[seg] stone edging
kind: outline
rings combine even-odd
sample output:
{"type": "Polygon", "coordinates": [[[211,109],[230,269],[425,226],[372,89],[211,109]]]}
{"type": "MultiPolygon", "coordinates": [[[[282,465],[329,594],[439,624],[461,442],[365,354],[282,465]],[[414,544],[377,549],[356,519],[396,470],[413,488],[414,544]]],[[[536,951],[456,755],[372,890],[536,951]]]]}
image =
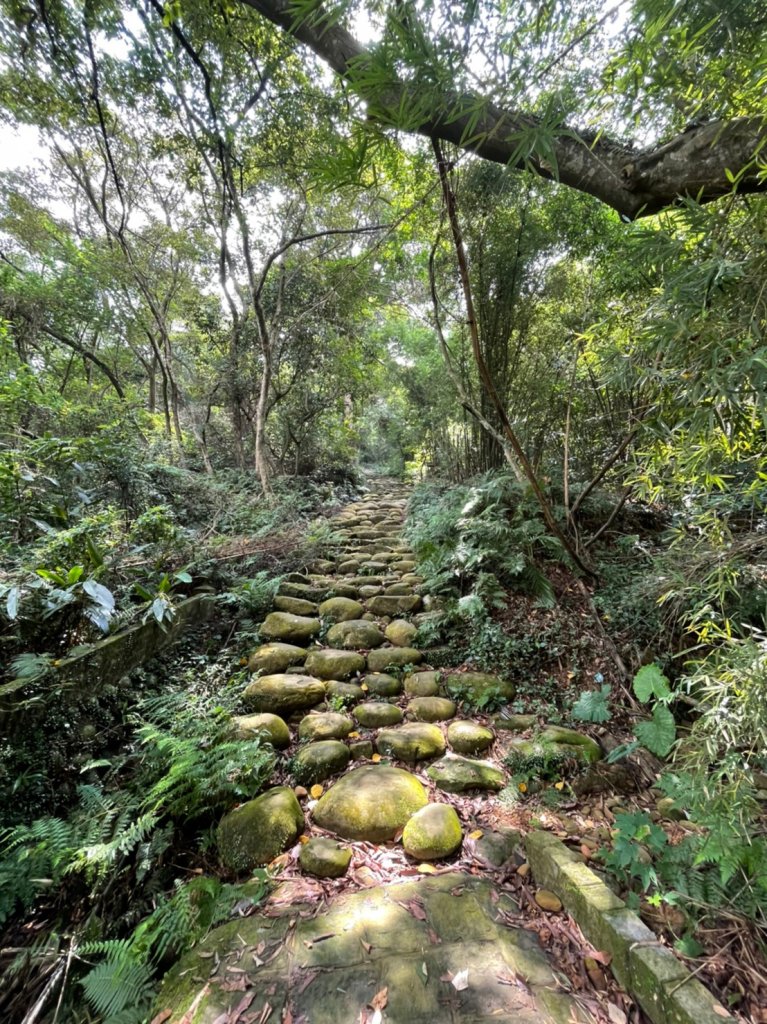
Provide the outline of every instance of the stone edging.
{"type": "Polygon", "coordinates": [[[655,935],[581,859],[550,833],[536,830],[525,837],[526,855],[537,884],[555,892],[593,947],[613,955],[610,967],[619,984],[631,994],[655,1024],[718,1024],[735,1019],[685,967],[669,948],[660,943],[655,935]]]}

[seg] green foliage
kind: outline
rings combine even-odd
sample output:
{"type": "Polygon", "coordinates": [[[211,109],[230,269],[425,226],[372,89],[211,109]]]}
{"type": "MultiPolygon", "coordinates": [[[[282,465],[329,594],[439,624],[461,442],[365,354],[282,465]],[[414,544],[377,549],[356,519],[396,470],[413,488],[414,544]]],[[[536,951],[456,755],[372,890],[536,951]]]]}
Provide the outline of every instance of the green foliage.
{"type": "Polygon", "coordinates": [[[603,723],[610,720],[612,713],[608,705],[608,700],[612,687],[608,684],[603,684],[599,690],[582,692],[572,709],[572,716],[577,720],[594,723],[603,723]]]}
{"type": "Polygon", "coordinates": [[[553,590],[537,562],[544,557],[559,557],[561,553],[559,543],[551,538],[539,517],[539,510],[522,487],[505,474],[490,474],[477,480],[472,486],[453,487],[448,490],[424,486],[416,490],[411,503],[406,528],[406,536],[412,545],[429,593],[453,596],[459,601],[459,611],[472,617],[482,616],[482,611],[506,606],[505,590],[509,587],[536,596],[543,607],[553,605],[553,590]]]}

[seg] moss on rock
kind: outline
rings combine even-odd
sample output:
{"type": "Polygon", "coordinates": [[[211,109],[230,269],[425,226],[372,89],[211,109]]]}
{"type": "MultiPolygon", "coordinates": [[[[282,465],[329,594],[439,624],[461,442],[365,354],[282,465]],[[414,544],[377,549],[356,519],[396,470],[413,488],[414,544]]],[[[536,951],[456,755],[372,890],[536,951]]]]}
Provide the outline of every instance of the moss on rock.
{"type": "Polygon", "coordinates": [[[296,782],[305,785],[310,785],[324,781],[345,768],[351,757],[348,747],[342,742],[338,740],[324,740],[310,743],[306,746],[301,748],[292,759],[291,767],[293,776],[296,782]]]}
{"type": "Polygon", "coordinates": [[[461,826],[456,811],[448,804],[429,804],[414,814],[405,825],[402,836],[403,848],[408,855],[419,860],[435,860],[450,856],[461,846],[463,836],[461,826]]]}
{"type": "Polygon", "coordinates": [[[293,790],[284,786],[272,788],[255,799],[247,802],[223,817],[219,825],[217,835],[219,851],[223,862],[231,871],[241,874],[268,863],[294,843],[304,827],[304,817],[293,790]]]}
{"type": "Polygon", "coordinates": [[[309,652],[305,662],[306,672],[325,680],[344,680],[365,670],[365,656],[352,651],[333,649],[317,649],[309,652]]]}
{"type": "Polygon", "coordinates": [[[233,721],[236,738],[245,740],[257,737],[269,743],[276,749],[283,749],[290,745],[291,739],[289,728],[282,718],[277,715],[269,713],[263,713],[247,716],[234,716],[233,721]]]}
{"type": "Polygon", "coordinates": [[[443,733],[436,725],[424,723],[409,723],[395,728],[381,729],[377,735],[376,744],[378,752],[384,755],[393,756],[400,760],[413,763],[439,756],[445,752],[446,747],[443,733]]]}
{"type": "Polygon", "coordinates": [[[419,781],[407,771],[388,766],[370,765],[353,770],[339,780],[321,797],[314,809],[313,816],[319,826],[344,838],[374,842],[382,842],[393,838],[415,812],[427,804],[426,791],[419,781]]]}

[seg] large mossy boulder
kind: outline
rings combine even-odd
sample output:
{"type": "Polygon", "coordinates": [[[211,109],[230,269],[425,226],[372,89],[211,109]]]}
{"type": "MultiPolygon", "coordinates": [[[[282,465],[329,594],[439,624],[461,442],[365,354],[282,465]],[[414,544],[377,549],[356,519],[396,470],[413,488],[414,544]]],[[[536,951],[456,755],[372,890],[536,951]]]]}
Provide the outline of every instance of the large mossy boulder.
{"type": "Polygon", "coordinates": [[[369,701],[359,705],[352,712],[360,725],[364,728],[372,729],[395,725],[403,721],[403,711],[395,705],[382,702],[369,701]]]}
{"type": "Polygon", "coordinates": [[[245,716],[235,716],[232,721],[235,728],[236,739],[245,740],[256,738],[268,743],[276,749],[284,749],[290,745],[291,739],[289,728],[282,718],[277,715],[269,713],[264,713],[245,716]]]}
{"type": "Polygon", "coordinates": [[[308,710],[322,702],[326,694],[326,684],[322,680],[305,675],[275,674],[262,677],[248,684],[243,693],[243,702],[248,710],[288,716],[294,712],[308,710]]]}
{"type": "Polygon", "coordinates": [[[284,595],[277,595],[274,600],[274,608],[278,611],[282,611],[301,616],[308,616],[313,617],[317,615],[318,608],[316,603],[299,598],[291,597],[284,595]]]}
{"type": "Polygon", "coordinates": [[[471,790],[500,791],[506,783],[506,777],[503,771],[495,764],[489,761],[470,760],[459,755],[448,755],[427,768],[427,776],[444,792],[459,793],[471,790]]]}
{"type": "Polygon", "coordinates": [[[375,623],[361,619],[354,619],[341,622],[334,625],[328,630],[327,641],[334,646],[352,650],[376,648],[383,644],[385,639],[384,635],[375,623]]]}
{"type": "Polygon", "coordinates": [[[418,722],[441,722],[454,718],[457,709],[454,702],[446,698],[435,696],[412,698],[407,707],[407,713],[418,722]]]}
{"type": "Polygon", "coordinates": [[[365,694],[360,685],[351,682],[332,680],[327,683],[327,695],[328,701],[335,705],[341,705],[345,707],[351,706],[364,699],[365,694]]]}
{"type": "Polygon", "coordinates": [[[298,733],[301,740],[312,741],[343,739],[354,729],[354,722],[350,717],[336,712],[316,712],[305,717],[300,721],[298,733]]]}
{"type": "Polygon", "coordinates": [[[310,743],[300,749],[292,759],[291,768],[294,779],[297,783],[304,785],[311,785],[322,782],[341,771],[346,767],[351,758],[350,750],[343,742],[336,740],[324,740],[310,743]]]}
{"type": "Polygon", "coordinates": [[[296,645],[278,642],[273,642],[259,647],[249,658],[248,667],[252,673],[259,672],[266,674],[282,673],[290,666],[303,664],[307,653],[306,649],[296,645]]]}
{"type": "Polygon", "coordinates": [[[404,685],[405,691],[408,695],[415,697],[423,697],[436,696],[439,692],[439,684],[441,673],[437,671],[424,671],[411,674],[406,677],[404,685]]]}
{"type": "Polygon", "coordinates": [[[347,621],[360,619],[365,609],[361,603],[350,598],[335,596],[324,601],[319,608],[320,616],[325,620],[334,623],[341,623],[347,621]]]}
{"type": "Polygon", "coordinates": [[[398,619],[389,623],[385,630],[385,638],[393,645],[399,647],[407,647],[412,646],[418,631],[417,626],[412,623],[405,620],[398,619]]]}
{"type": "Polygon", "coordinates": [[[391,675],[384,673],[369,673],[364,677],[363,682],[370,694],[382,697],[394,697],[399,695],[402,691],[402,684],[399,679],[391,675]]]}
{"type": "Polygon", "coordinates": [[[450,722],[447,731],[448,743],[455,753],[471,755],[481,753],[493,744],[495,738],[494,733],[488,728],[476,722],[465,720],[450,722]]]}
{"type": "Polygon", "coordinates": [[[412,763],[430,759],[444,754],[446,747],[445,740],[441,730],[436,725],[424,723],[408,723],[402,726],[380,729],[376,739],[376,746],[379,753],[386,756],[392,756],[405,762],[412,763]]]}
{"type": "Polygon", "coordinates": [[[576,730],[554,725],[546,725],[540,737],[541,741],[570,749],[582,760],[589,764],[599,761],[604,755],[599,743],[591,737],[576,730]]]}
{"type": "Polygon", "coordinates": [[[419,664],[423,659],[423,653],[411,647],[384,647],[369,651],[367,662],[369,672],[386,672],[390,669],[400,669],[405,666],[419,664]]]}
{"type": "Polygon", "coordinates": [[[412,815],[404,827],[402,838],[403,848],[408,855],[420,861],[427,861],[440,859],[451,856],[461,845],[463,836],[460,822],[456,811],[448,804],[429,804],[412,815]]]}
{"type": "Polygon", "coordinates": [[[400,595],[383,594],[373,597],[368,601],[367,608],[377,616],[395,616],[412,613],[418,611],[422,603],[421,597],[417,595],[400,595]]]}
{"type": "Polygon", "coordinates": [[[299,862],[302,869],[305,873],[321,878],[337,878],[343,876],[348,869],[352,856],[351,851],[332,839],[321,837],[314,837],[300,847],[299,862]]]}
{"type": "Polygon", "coordinates": [[[358,673],[364,671],[366,662],[365,657],[357,652],[330,648],[312,650],[308,653],[305,663],[306,671],[312,675],[324,680],[345,680],[358,673]]]}
{"type": "Polygon", "coordinates": [[[269,614],[261,625],[259,633],[262,640],[269,641],[275,640],[297,644],[304,644],[320,632],[321,624],[319,618],[292,614],[288,612],[275,611],[269,614]]]}
{"type": "Polygon", "coordinates": [[[219,852],[222,860],[228,869],[238,874],[243,874],[270,862],[293,844],[304,828],[304,816],[293,790],[287,787],[281,786],[269,790],[257,798],[242,805],[225,816],[219,824],[217,835],[219,852]]]}
{"type": "Polygon", "coordinates": [[[445,678],[444,683],[446,691],[451,695],[459,699],[466,699],[469,703],[486,702],[492,698],[498,701],[508,702],[513,700],[516,692],[513,684],[496,675],[479,672],[465,672],[461,673],[449,673],[445,678]]]}
{"type": "Polygon", "coordinates": [[[313,811],[314,820],[320,827],[344,838],[372,842],[382,842],[392,839],[414,813],[427,804],[427,794],[421,783],[410,773],[390,766],[370,765],[353,770],[339,780],[321,797],[313,811]]]}

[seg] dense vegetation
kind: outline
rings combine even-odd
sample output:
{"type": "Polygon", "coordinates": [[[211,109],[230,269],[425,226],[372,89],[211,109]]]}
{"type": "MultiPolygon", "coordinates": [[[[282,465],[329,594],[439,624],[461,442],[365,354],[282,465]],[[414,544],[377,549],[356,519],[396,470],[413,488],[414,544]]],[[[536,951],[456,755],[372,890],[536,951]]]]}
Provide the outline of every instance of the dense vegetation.
{"type": "MultiPolygon", "coordinates": [[[[605,864],[637,901],[685,911],[668,925],[685,956],[717,948],[722,921],[733,921],[764,959],[767,897],[767,466],[767,218],[764,109],[767,18],[760,2],[641,0],[598,11],[584,0],[545,4],[350,3],[327,5],[273,1],[0,0],[0,109],[10,161],[0,176],[0,705],[2,717],[0,897],[7,1019],[20,1020],[44,994],[45,1020],[126,1023],[146,1019],[158,971],[213,923],[261,897],[267,877],[243,886],[217,871],[212,828],[221,812],[261,789],[275,766],[270,747],[232,742],[228,724],[256,628],[281,575],[319,560],[333,536],[322,516],[362,489],[369,474],[405,477],[415,485],[406,532],[440,613],[421,628],[420,642],[463,664],[516,676],[520,711],[611,728],[615,764],[639,764],[693,826],[680,838],[643,809],[619,816],[605,864]],[[180,601],[206,592],[215,602],[214,616],[158,661],[100,685],[68,686],[60,668],[101,638],[144,621],[171,628],[180,601]],[[620,170],[662,162],[663,146],[686,146],[712,125],[693,185],[620,170]],[[348,66],[333,49],[347,28],[370,41],[348,66]],[[584,188],[572,167],[574,144],[598,162],[584,188]],[[13,159],[19,138],[34,141],[34,157],[13,159]],[[724,146],[718,171],[707,161],[724,146]]],[[[738,1010],[744,985],[722,986],[738,1010]]]]}

